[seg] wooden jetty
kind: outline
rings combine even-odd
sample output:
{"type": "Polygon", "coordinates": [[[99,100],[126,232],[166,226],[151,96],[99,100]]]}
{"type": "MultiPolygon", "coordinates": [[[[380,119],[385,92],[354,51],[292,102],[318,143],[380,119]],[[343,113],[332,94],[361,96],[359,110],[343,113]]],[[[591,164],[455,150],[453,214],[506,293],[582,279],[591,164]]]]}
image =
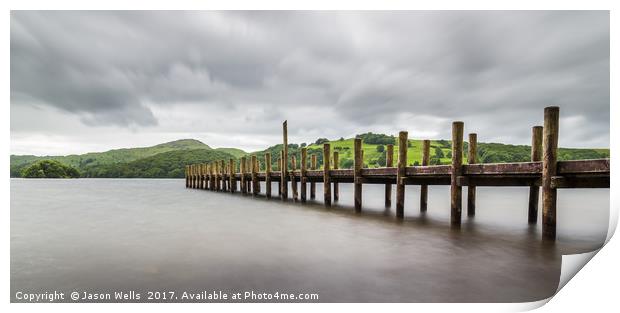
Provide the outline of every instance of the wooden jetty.
{"type": "Polygon", "coordinates": [[[434,185],[450,185],[451,211],[451,224],[457,227],[461,224],[462,198],[462,187],[467,187],[467,216],[475,215],[476,186],[523,186],[529,188],[528,223],[537,223],[540,190],[542,189],[542,221],[543,239],[555,241],[557,217],[557,188],[610,188],[610,159],[558,161],[559,107],[546,107],[544,111],[544,126],[533,126],[532,131],[531,162],[481,164],[477,162],[477,134],[471,133],[468,138],[467,164],[463,164],[463,146],[464,122],[457,121],[452,123],[452,152],[450,165],[429,165],[430,140],[424,140],[421,166],[407,166],[408,132],[400,131],[398,138],[398,157],[396,167],[393,167],[394,147],[388,144],[386,151],[386,168],[363,168],[362,139],[354,139],[354,164],[352,169],[338,169],[338,152],[332,156],[329,142],[323,145],[323,169],[317,169],[317,156],[312,154],[309,170],[307,148],[301,148],[301,158],[298,163],[294,156],[288,156],[287,121],[283,123],[283,149],[280,154],[278,169],[271,169],[271,154],[265,154],[264,171],[260,171],[259,161],[253,154],[250,158],[240,157],[239,172],[235,169],[236,160],[221,160],[205,164],[186,165],[186,187],[219,191],[236,192],[238,186],[241,193],[260,194],[260,181],[266,181],[266,198],[272,198],[271,183],[275,181],[279,184],[278,195],[283,200],[289,199],[288,186],[290,181],[293,200],[307,201],[307,185],[310,184],[310,199],[315,199],[315,183],[324,183],[324,205],[329,206],[338,199],[338,184],[354,183],[354,205],[356,213],[362,211],[362,185],[367,184],[385,184],[385,206],[391,206],[392,185],[396,185],[396,215],[400,220],[404,217],[405,185],[421,185],[419,210],[427,211],[427,187],[434,185]],[[287,160],[291,160],[292,167],[289,171],[287,160]],[[297,182],[301,189],[298,194],[297,182]]]}

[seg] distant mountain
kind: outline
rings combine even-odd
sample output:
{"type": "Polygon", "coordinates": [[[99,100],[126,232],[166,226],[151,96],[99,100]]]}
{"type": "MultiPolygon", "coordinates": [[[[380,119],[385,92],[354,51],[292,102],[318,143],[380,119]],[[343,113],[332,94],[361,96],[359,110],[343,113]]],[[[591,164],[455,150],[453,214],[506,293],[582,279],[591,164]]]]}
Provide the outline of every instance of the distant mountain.
{"type": "MultiPolygon", "coordinates": [[[[90,176],[94,173],[99,173],[99,170],[105,168],[108,174],[109,169],[119,164],[126,164],[167,152],[179,151],[204,150],[225,154],[212,154],[236,158],[236,155],[245,154],[243,150],[232,148],[219,148],[214,150],[210,147],[200,141],[193,139],[183,139],[146,147],[116,149],[103,152],[95,152],[78,155],[56,156],[10,155],[10,169],[11,177],[20,177],[23,169],[37,161],[42,160],[55,160],[65,165],[77,168],[81,173],[83,177],[112,177],[110,176],[90,176]]],[[[167,174],[161,177],[168,177],[167,174]]]]}
{"type": "Polygon", "coordinates": [[[240,149],[234,148],[216,148],[215,151],[219,151],[227,153],[235,157],[235,158],[239,158],[248,154],[248,153],[240,149]]]}

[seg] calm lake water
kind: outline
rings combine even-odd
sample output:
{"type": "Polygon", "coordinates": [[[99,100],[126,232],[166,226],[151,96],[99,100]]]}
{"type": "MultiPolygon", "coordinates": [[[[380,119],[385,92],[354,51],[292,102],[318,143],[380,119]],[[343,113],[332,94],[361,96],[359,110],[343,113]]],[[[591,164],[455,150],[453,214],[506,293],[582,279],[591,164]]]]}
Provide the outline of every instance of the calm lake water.
{"type": "Polygon", "coordinates": [[[449,186],[429,186],[428,213],[419,213],[419,186],[407,186],[404,222],[396,221],[393,208],[383,207],[383,185],[363,185],[364,213],[354,214],[352,184],[340,184],[340,201],[330,209],[323,207],[321,184],[317,184],[317,200],[305,204],[226,193],[186,189],[183,180],[121,179],[34,180],[11,179],[11,299],[16,302],[15,292],[74,291],[104,292],[137,291],[145,298],[148,291],[199,292],[203,291],[314,293],[319,294],[318,302],[519,302],[540,300],[553,294],[559,281],[562,254],[582,253],[600,247],[606,235],[609,215],[609,190],[560,190],[558,197],[558,242],[551,244],[541,241],[541,225],[529,226],[527,222],[528,188],[478,188],[476,217],[466,217],[466,191],[464,187],[463,223],[460,229],[450,228],[449,186]]]}

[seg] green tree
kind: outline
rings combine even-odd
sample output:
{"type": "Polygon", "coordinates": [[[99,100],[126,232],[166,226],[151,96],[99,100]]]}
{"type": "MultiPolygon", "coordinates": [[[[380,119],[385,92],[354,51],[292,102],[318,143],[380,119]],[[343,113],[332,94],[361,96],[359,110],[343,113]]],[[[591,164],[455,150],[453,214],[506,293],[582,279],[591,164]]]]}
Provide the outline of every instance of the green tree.
{"type": "Polygon", "coordinates": [[[80,174],[77,169],[63,164],[57,161],[53,160],[42,160],[34,163],[22,171],[21,177],[28,178],[79,178],[80,174]]]}
{"type": "Polygon", "coordinates": [[[376,147],[376,151],[380,153],[384,152],[385,150],[385,149],[384,145],[379,145],[376,147]]]}

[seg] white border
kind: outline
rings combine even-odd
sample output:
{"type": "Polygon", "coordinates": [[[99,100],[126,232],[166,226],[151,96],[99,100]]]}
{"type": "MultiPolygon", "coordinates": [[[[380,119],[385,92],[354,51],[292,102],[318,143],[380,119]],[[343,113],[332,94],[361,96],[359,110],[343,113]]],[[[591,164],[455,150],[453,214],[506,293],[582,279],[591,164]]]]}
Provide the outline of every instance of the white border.
{"type": "MultiPolygon", "coordinates": [[[[8,306],[2,311],[79,311],[140,310],[166,312],[172,309],[191,310],[213,309],[218,310],[228,310],[291,311],[341,310],[374,311],[381,309],[398,310],[431,310],[441,312],[481,312],[518,311],[536,308],[547,301],[519,304],[350,304],[307,304],[303,305],[287,304],[212,304],[205,306],[198,304],[171,304],[167,305],[143,304],[52,304],[9,304],[10,280],[9,264],[10,224],[9,212],[10,200],[9,160],[10,148],[10,62],[9,57],[10,15],[9,10],[22,9],[361,9],[365,10],[376,9],[455,9],[518,9],[611,10],[611,86],[617,86],[618,62],[614,59],[618,54],[618,41],[613,38],[619,34],[616,10],[618,1],[539,1],[528,0],[518,1],[490,1],[480,0],[458,1],[437,1],[420,3],[390,0],[378,1],[363,0],[347,2],[338,2],[325,0],[305,1],[263,0],[259,1],[243,0],[215,1],[182,0],[168,1],[157,0],[147,1],[122,1],[118,0],[98,1],[57,0],[53,1],[33,0],[29,1],[3,1],[5,9],[1,18],[2,32],[2,67],[4,71],[2,78],[2,97],[5,101],[2,106],[3,132],[2,140],[5,151],[1,156],[5,178],[2,182],[2,252],[2,279],[0,290],[3,305],[8,306]]],[[[540,310],[550,312],[608,308],[607,312],[616,307],[618,267],[620,259],[620,246],[617,239],[612,239],[592,261],[566,285],[564,289],[540,310]]],[[[615,105],[616,90],[611,88],[611,142],[612,156],[616,153],[618,127],[615,126],[614,119],[619,113],[615,105]]],[[[611,192],[611,202],[610,234],[615,230],[618,216],[618,196],[611,192]]],[[[618,177],[612,176],[611,186],[618,186],[618,177]]],[[[616,172],[617,167],[612,161],[612,172],[616,172]]]]}

